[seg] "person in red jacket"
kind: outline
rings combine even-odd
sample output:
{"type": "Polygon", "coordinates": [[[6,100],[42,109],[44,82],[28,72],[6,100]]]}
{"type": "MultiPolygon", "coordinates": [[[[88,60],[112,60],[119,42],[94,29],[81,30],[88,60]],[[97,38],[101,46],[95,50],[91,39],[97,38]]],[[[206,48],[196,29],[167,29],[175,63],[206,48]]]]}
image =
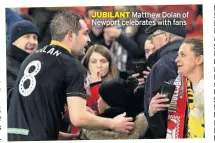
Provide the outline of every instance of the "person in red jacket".
{"type": "MultiPolygon", "coordinates": [[[[87,70],[88,68],[88,76],[86,79],[85,85],[88,91],[87,102],[88,107],[89,107],[96,112],[94,113],[98,115],[98,108],[97,103],[100,96],[99,95],[98,90],[102,82],[118,78],[127,79],[129,75],[130,77],[131,75],[128,73],[119,71],[114,63],[113,57],[112,56],[110,52],[105,46],[99,44],[95,44],[90,47],[89,48],[82,60],[82,63],[87,70]]],[[[144,84],[144,79],[138,79],[139,81],[139,85],[137,86],[140,86],[144,84]]],[[[132,75],[133,77],[137,77],[139,74],[137,73],[132,75]]]]}
{"type": "Polygon", "coordinates": [[[91,109],[95,111],[95,114],[98,114],[98,111],[97,102],[99,98],[98,88],[99,88],[101,83],[106,80],[109,80],[117,78],[120,76],[118,71],[114,63],[113,64],[113,59],[110,52],[109,51],[105,46],[97,44],[95,44],[90,47],[87,52],[83,58],[82,63],[87,70],[88,68],[88,76],[86,79],[86,86],[88,93],[87,100],[87,104],[91,109]]]}

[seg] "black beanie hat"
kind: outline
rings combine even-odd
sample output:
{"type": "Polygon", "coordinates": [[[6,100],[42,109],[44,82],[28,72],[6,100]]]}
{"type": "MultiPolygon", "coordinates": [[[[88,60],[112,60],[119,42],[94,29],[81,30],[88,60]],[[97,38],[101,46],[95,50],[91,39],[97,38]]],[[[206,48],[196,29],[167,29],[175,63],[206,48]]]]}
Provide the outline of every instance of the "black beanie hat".
{"type": "Polygon", "coordinates": [[[38,29],[35,24],[34,24],[29,21],[25,20],[21,20],[21,21],[16,22],[13,26],[11,30],[11,43],[15,41],[20,37],[26,34],[36,34],[38,37],[39,39],[39,33],[38,29]]]}
{"type": "Polygon", "coordinates": [[[150,34],[154,33],[155,31],[159,29],[160,30],[161,30],[174,34],[178,36],[184,37],[185,39],[186,35],[186,25],[177,25],[172,22],[183,21],[182,19],[178,18],[165,18],[158,21],[160,21],[167,20],[171,22],[171,24],[169,25],[160,25],[157,20],[155,25],[153,25],[149,26],[145,31],[145,33],[150,34]]]}
{"type": "Polygon", "coordinates": [[[100,87],[99,89],[99,93],[101,97],[108,105],[112,107],[116,107],[127,108],[126,106],[129,101],[128,100],[131,95],[132,97],[134,93],[134,89],[138,86],[139,80],[134,77],[128,77],[128,79],[126,80],[119,78],[103,82],[100,87]]]}

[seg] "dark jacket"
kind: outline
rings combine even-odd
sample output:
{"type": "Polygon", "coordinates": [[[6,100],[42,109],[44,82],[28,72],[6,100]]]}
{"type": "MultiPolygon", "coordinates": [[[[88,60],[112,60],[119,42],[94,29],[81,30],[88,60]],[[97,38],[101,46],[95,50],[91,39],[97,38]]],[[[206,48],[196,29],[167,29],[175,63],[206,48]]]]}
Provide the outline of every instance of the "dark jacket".
{"type": "Polygon", "coordinates": [[[152,98],[158,93],[159,93],[164,81],[169,81],[176,78],[178,74],[177,73],[177,65],[175,61],[176,57],[177,57],[179,48],[183,41],[184,40],[176,40],[165,45],[158,50],[156,52],[152,54],[150,58],[153,63],[150,63],[153,65],[150,73],[146,81],[145,87],[144,100],[144,112],[146,115],[149,123],[149,127],[153,138],[165,138],[166,136],[167,124],[167,111],[160,112],[151,117],[148,116],[148,109],[152,98]]]}
{"type": "Polygon", "coordinates": [[[127,63],[126,67],[127,65],[127,70],[130,71],[132,70],[133,66],[133,61],[137,61],[143,59],[145,59],[145,54],[144,47],[139,47],[134,38],[134,37],[129,38],[122,34],[118,37],[118,39],[117,40],[127,52],[128,54],[127,63]]]}
{"type": "Polygon", "coordinates": [[[92,45],[104,39],[104,37],[103,37],[103,32],[100,33],[98,36],[95,35],[92,30],[89,32],[89,36],[91,40],[91,43],[90,44],[92,45]],[[91,43],[92,43],[92,44],[91,43]]]}
{"type": "Polygon", "coordinates": [[[20,67],[22,63],[29,54],[30,53],[28,53],[23,50],[22,50],[19,48],[11,44],[10,44],[8,48],[7,49],[7,54],[6,52],[7,56],[7,86],[8,102],[8,106],[9,108],[10,95],[12,94],[9,94],[9,90],[10,90],[14,87],[20,67]]]}
{"type": "MultiPolygon", "coordinates": [[[[135,124],[135,128],[130,134],[126,134],[120,133],[110,130],[93,130],[83,129],[81,133],[81,137],[79,138],[86,140],[107,140],[124,139],[138,139],[143,138],[148,128],[148,124],[146,119],[144,113],[139,113],[136,117],[134,122],[135,124]]],[[[113,118],[118,115],[123,113],[124,112],[122,109],[122,108],[112,108],[105,110],[105,112],[101,115],[100,116],[109,118],[113,118]]]]}
{"type": "Polygon", "coordinates": [[[55,10],[51,10],[47,8],[29,8],[29,10],[28,14],[35,20],[37,28],[38,28],[40,35],[40,39],[39,37],[40,42],[38,43],[39,45],[38,44],[38,49],[43,48],[45,46],[50,44],[51,40],[51,36],[50,27],[49,29],[50,22],[53,18],[53,16],[59,11],[55,10]]]}

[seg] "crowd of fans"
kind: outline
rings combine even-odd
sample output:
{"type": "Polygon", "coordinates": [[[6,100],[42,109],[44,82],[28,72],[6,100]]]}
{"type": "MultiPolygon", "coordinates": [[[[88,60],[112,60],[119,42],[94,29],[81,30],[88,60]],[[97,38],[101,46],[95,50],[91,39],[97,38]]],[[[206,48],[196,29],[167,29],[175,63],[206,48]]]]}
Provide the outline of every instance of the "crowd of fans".
{"type": "MultiPolygon", "coordinates": [[[[86,97],[87,111],[98,116],[108,118],[114,118],[119,115],[120,116],[132,117],[134,122],[134,129],[128,134],[122,133],[115,130],[108,130],[84,128],[76,126],[70,121],[69,108],[65,101],[64,109],[61,113],[62,117],[59,127],[59,140],[75,140],[115,139],[182,138],[204,138],[204,76],[203,69],[204,65],[203,46],[203,30],[202,5],[163,5],[161,6],[112,6],[90,7],[41,8],[32,8],[6,9],[7,39],[6,43],[7,49],[7,70],[8,112],[12,113],[10,108],[16,91],[15,85],[19,82],[17,79],[22,64],[26,59],[30,55],[39,49],[44,50],[44,47],[53,42],[53,33],[57,32],[49,28],[54,17],[57,13],[66,11],[77,12],[83,15],[89,31],[89,38],[87,45],[83,45],[86,51],[82,54],[75,51],[71,53],[84,67],[88,73],[84,80],[84,86],[87,95],[86,97]],[[189,16],[186,20],[187,25],[156,25],[114,26],[91,25],[91,17],[94,12],[101,12],[103,11],[133,11],[157,13],[164,12],[177,12],[184,13],[189,12],[189,16]],[[161,93],[164,82],[168,82],[176,86],[173,94],[173,98],[166,98],[167,95],[161,93]],[[137,62],[141,66],[146,66],[141,72],[137,73],[137,62]]],[[[61,35],[64,31],[65,35],[69,32],[62,29],[61,35]]],[[[138,20],[146,20],[144,17],[138,20]]]]}

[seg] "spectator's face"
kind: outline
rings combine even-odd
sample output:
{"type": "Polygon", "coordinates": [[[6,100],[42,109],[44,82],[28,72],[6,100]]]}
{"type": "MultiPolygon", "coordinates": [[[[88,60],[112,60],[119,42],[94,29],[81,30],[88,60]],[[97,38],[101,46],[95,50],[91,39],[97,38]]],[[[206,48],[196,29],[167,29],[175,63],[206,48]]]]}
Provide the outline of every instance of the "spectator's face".
{"type": "Polygon", "coordinates": [[[156,51],[157,50],[161,48],[161,47],[168,43],[168,41],[166,40],[168,40],[166,36],[166,32],[165,32],[159,30],[155,31],[151,36],[152,36],[152,43],[154,46],[156,51]]]}
{"type": "MultiPolygon", "coordinates": [[[[104,40],[107,41],[111,41],[112,39],[108,33],[106,32],[104,32],[103,37],[104,35],[104,40]]],[[[106,28],[105,27],[105,29],[106,29],[106,28]]]]}
{"type": "Polygon", "coordinates": [[[146,40],[145,45],[145,51],[146,59],[148,59],[148,58],[155,50],[154,46],[150,40],[146,40]]]}
{"type": "Polygon", "coordinates": [[[99,114],[105,113],[104,112],[105,110],[109,108],[108,104],[100,97],[98,101],[98,108],[99,114]]]}
{"type": "Polygon", "coordinates": [[[97,52],[93,52],[89,59],[89,65],[88,63],[89,70],[91,74],[96,74],[94,73],[100,72],[102,77],[106,76],[108,74],[109,70],[109,61],[103,56],[101,54],[97,52]]]}
{"type": "Polygon", "coordinates": [[[14,45],[19,48],[25,51],[30,54],[37,50],[38,46],[38,36],[35,34],[26,34],[20,37],[14,42],[13,41],[13,45],[14,45]]]}
{"type": "Polygon", "coordinates": [[[90,39],[88,33],[88,28],[85,22],[83,21],[85,20],[80,20],[79,23],[80,21],[81,28],[76,36],[74,36],[75,38],[74,42],[75,41],[72,48],[72,52],[73,52],[79,55],[84,55],[85,53],[85,48],[88,44],[90,41],[90,39]]]}
{"type": "MultiPolygon", "coordinates": [[[[93,32],[96,36],[100,35],[102,33],[103,29],[104,26],[100,25],[92,25],[91,28],[93,32]]],[[[92,20],[97,20],[101,21],[103,19],[92,19],[92,15],[96,12],[101,12],[101,10],[90,10],[89,9],[88,14],[89,23],[92,24],[92,20]]]]}
{"type": "Polygon", "coordinates": [[[198,66],[203,64],[203,58],[200,56],[196,56],[194,52],[192,50],[192,45],[190,44],[182,44],[180,48],[178,53],[178,57],[176,59],[177,64],[178,68],[178,74],[188,77],[186,76],[190,75],[198,66]]]}

